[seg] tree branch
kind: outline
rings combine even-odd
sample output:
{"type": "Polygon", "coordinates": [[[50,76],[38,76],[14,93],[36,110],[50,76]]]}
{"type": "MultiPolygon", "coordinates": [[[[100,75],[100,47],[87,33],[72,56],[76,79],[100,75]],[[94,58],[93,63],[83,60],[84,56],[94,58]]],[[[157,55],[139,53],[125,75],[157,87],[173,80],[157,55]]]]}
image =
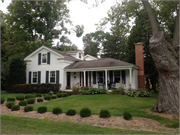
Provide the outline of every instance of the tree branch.
{"type": "Polygon", "coordinates": [[[152,9],[148,1],[149,0],[141,0],[145,8],[149,18],[151,27],[153,32],[153,34],[154,34],[160,31],[157,21],[152,11],[152,9]]]}
{"type": "Polygon", "coordinates": [[[144,21],[147,25],[151,26],[149,20],[148,22],[145,18],[138,14],[138,12],[136,12],[136,15],[144,21]]]}

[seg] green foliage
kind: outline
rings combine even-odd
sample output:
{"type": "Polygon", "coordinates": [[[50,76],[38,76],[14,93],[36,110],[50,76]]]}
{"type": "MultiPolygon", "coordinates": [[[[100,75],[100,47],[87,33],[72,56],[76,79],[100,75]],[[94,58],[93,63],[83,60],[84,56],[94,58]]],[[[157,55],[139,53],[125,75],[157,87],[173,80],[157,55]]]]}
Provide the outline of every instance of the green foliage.
{"type": "Polygon", "coordinates": [[[59,92],[57,95],[58,98],[61,98],[62,96],[61,92],[60,94],[59,92]]]}
{"type": "Polygon", "coordinates": [[[93,94],[91,95],[96,94],[107,94],[108,92],[106,89],[102,88],[100,89],[96,88],[92,88],[88,90],[86,90],[81,92],[81,95],[90,95],[93,94]]]}
{"type": "Polygon", "coordinates": [[[35,98],[28,98],[27,101],[28,104],[34,104],[35,102],[35,98]]]}
{"type": "Polygon", "coordinates": [[[100,115],[100,117],[105,118],[107,118],[111,116],[109,111],[107,110],[101,110],[100,115]]]}
{"type": "Polygon", "coordinates": [[[66,97],[70,96],[66,93],[62,95],[62,97],[66,97]]]}
{"type": "Polygon", "coordinates": [[[43,102],[43,99],[42,98],[38,98],[37,101],[38,102],[43,102]]]}
{"type": "Polygon", "coordinates": [[[128,120],[132,119],[132,116],[130,112],[124,112],[123,114],[123,118],[126,120],[128,120]]]}
{"type": "Polygon", "coordinates": [[[20,106],[18,105],[12,105],[11,108],[12,111],[15,111],[20,110],[20,106]]]}
{"type": "Polygon", "coordinates": [[[25,106],[24,108],[24,112],[34,111],[33,110],[33,106],[25,106]]]}
{"type": "Polygon", "coordinates": [[[19,102],[19,106],[26,106],[27,105],[27,101],[23,101],[25,100],[19,102]]]}
{"type": "Polygon", "coordinates": [[[5,100],[6,99],[1,97],[1,104],[3,104],[5,100]]]}
{"type": "Polygon", "coordinates": [[[24,98],[24,95],[17,95],[16,98],[18,100],[24,100],[25,96],[24,98]]]}
{"type": "Polygon", "coordinates": [[[71,96],[72,94],[72,92],[67,92],[68,96],[71,96]]]}
{"type": "Polygon", "coordinates": [[[125,94],[124,89],[114,89],[116,90],[112,90],[111,94],[119,94],[124,95],[125,94]]]}
{"type": "Polygon", "coordinates": [[[53,95],[53,93],[55,92],[51,91],[47,94],[52,95],[53,95]]]}
{"type": "Polygon", "coordinates": [[[15,101],[15,98],[7,98],[7,101],[15,101]]]}
{"type": "Polygon", "coordinates": [[[25,95],[25,99],[32,98],[33,98],[33,95],[25,95]]]}
{"type": "Polygon", "coordinates": [[[150,97],[151,96],[151,92],[150,92],[143,90],[130,90],[132,91],[128,91],[127,94],[128,96],[135,97],[150,97]]]}
{"type": "Polygon", "coordinates": [[[74,109],[69,109],[66,113],[66,115],[68,115],[72,116],[76,114],[76,110],[74,109]]]}
{"type": "Polygon", "coordinates": [[[52,96],[51,100],[52,99],[57,99],[57,96],[52,96]]]}
{"type": "Polygon", "coordinates": [[[87,117],[91,115],[91,110],[88,108],[82,108],[80,112],[81,117],[87,117]]]}
{"type": "Polygon", "coordinates": [[[81,87],[81,89],[82,91],[87,90],[89,90],[89,88],[85,87],[81,87]]]}
{"type": "Polygon", "coordinates": [[[37,111],[39,112],[37,113],[43,113],[47,112],[47,107],[46,106],[42,106],[40,107],[39,107],[37,111]]]}
{"type": "Polygon", "coordinates": [[[72,89],[73,90],[72,94],[74,95],[78,95],[80,92],[79,93],[79,88],[78,88],[74,86],[72,89]]]}
{"type": "Polygon", "coordinates": [[[12,105],[15,105],[15,102],[9,101],[11,102],[6,102],[6,107],[10,109],[12,105]]]}
{"type": "Polygon", "coordinates": [[[62,113],[62,109],[60,107],[57,107],[53,108],[53,112],[52,110],[53,114],[58,114],[62,113]]]}
{"type": "Polygon", "coordinates": [[[36,94],[36,97],[42,97],[42,94],[36,94]]]}
{"type": "Polygon", "coordinates": [[[44,96],[44,99],[47,100],[51,100],[52,96],[48,94],[44,96]]]}

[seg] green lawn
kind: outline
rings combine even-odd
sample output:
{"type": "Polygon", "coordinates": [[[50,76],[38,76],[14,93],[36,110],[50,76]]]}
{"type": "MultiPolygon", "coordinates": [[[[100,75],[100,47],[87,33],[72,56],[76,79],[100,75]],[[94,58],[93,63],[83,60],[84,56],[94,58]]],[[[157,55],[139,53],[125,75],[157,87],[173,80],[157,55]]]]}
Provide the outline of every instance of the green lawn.
{"type": "Polygon", "coordinates": [[[100,127],[88,125],[84,125],[75,123],[58,121],[44,120],[32,118],[17,117],[11,116],[1,115],[1,134],[159,134],[155,132],[143,131],[129,130],[112,128],[100,127]]]}

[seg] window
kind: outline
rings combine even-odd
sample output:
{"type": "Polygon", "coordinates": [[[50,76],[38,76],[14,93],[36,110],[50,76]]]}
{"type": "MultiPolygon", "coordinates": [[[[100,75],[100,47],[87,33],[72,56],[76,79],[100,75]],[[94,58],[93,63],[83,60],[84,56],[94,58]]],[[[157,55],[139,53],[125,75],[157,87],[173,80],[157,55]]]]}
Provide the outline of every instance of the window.
{"type": "Polygon", "coordinates": [[[81,58],[81,53],[79,53],[79,58],[81,58]]]}
{"type": "Polygon", "coordinates": [[[42,63],[46,63],[47,59],[47,54],[42,54],[42,63]]]}
{"type": "Polygon", "coordinates": [[[115,80],[114,78],[115,82],[115,83],[119,83],[120,79],[120,71],[114,71],[114,76],[115,80]]]}
{"type": "Polygon", "coordinates": [[[55,83],[55,71],[50,71],[50,83],[55,83]]]}
{"type": "Polygon", "coordinates": [[[98,72],[98,83],[103,83],[103,72],[98,72]]]}
{"type": "Polygon", "coordinates": [[[33,72],[33,83],[37,83],[37,72],[33,72]]]}

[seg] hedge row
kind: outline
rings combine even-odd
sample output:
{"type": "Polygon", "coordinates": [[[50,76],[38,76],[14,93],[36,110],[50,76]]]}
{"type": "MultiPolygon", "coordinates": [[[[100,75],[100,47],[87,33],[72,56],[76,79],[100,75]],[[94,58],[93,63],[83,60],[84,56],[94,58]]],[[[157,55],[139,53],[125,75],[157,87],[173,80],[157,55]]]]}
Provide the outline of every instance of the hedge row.
{"type": "Polygon", "coordinates": [[[13,92],[18,93],[48,93],[50,91],[57,92],[59,89],[61,85],[62,84],[17,84],[13,86],[13,92]]]}

